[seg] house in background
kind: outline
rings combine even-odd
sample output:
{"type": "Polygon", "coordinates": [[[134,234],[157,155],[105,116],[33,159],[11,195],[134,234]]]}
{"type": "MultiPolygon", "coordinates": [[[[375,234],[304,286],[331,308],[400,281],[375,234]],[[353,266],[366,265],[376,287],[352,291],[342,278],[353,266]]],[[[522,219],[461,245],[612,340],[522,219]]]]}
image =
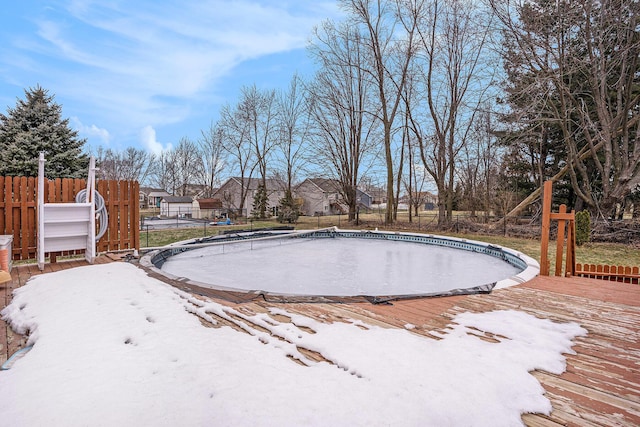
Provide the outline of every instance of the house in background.
{"type": "MultiPolygon", "coordinates": [[[[326,215],[347,214],[349,210],[348,206],[345,202],[341,192],[339,181],[325,178],[308,178],[297,186],[295,192],[297,197],[303,199],[302,209],[301,210],[303,215],[326,215]]],[[[373,197],[369,194],[359,189],[356,189],[356,203],[359,208],[364,209],[369,209],[372,207],[373,197]]]]}
{"type": "MultiPolygon", "coordinates": [[[[221,201],[223,209],[223,213],[227,213],[237,217],[250,217],[252,214],[254,200],[258,187],[263,180],[256,178],[248,178],[232,177],[227,180],[213,195],[212,197],[221,201]],[[242,192],[243,186],[246,191],[243,203],[243,208],[242,212],[239,211],[242,197],[242,192]]],[[[286,186],[280,179],[266,179],[267,202],[271,215],[277,215],[277,208],[282,198],[284,198],[284,190],[286,186]]]]}
{"type": "Polygon", "coordinates": [[[223,208],[221,200],[212,198],[202,198],[193,200],[192,205],[192,217],[198,219],[214,219],[220,217],[222,213],[223,208]]]}
{"type": "Polygon", "coordinates": [[[387,200],[387,193],[385,189],[376,187],[372,187],[365,189],[366,193],[370,195],[372,198],[371,206],[375,205],[386,204],[387,200]]]}
{"type": "Polygon", "coordinates": [[[187,184],[176,189],[176,194],[181,194],[192,197],[194,199],[205,198],[209,197],[212,193],[207,185],[199,184],[187,184]]]}
{"type": "Polygon", "coordinates": [[[417,192],[416,197],[420,202],[423,206],[423,210],[434,210],[437,206],[438,200],[438,196],[428,191],[424,191],[422,192],[417,192]]]}
{"type": "Polygon", "coordinates": [[[141,209],[146,209],[152,207],[158,208],[160,201],[162,197],[170,195],[169,193],[161,189],[153,188],[154,187],[141,186],[139,189],[139,205],[141,209]]]}
{"type": "Polygon", "coordinates": [[[367,209],[365,210],[371,209],[373,202],[373,196],[357,188],[356,193],[356,202],[359,207],[363,208],[367,209]]]}
{"type": "Polygon", "coordinates": [[[302,215],[326,215],[343,214],[348,212],[348,207],[344,202],[339,189],[339,184],[336,180],[324,178],[307,178],[295,188],[296,196],[304,200],[301,210],[302,215]]]}
{"type": "Polygon", "coordinates": [[[149,205],[148,204],[148,196],[146,191],[141,187],[139,190],[139,208],[142,209],[147,209],[149,205]]]}
{"type": "Polygon", "coordinates": [[[164,196],[160,202],[160,216],[167,217],[191,217],[193,209],[193,199],[188,196],[164,196]]]}
{"type": "Polygon", "coordinates": [[[167,191],[160,189],[149,189],[149,192],[147,194],[147,207],[155,208],[159,208],[161,201],[164,197],[171,196],[167,191]]]}
{"type": "Polygon", "coordinates": [[[404,194],[401,198],[400,196],[399,202],[407,205],[408,206],[412,206],[412,201],[414,205],[418,205],[420,210],[433,210],[437,205],[437,196],[429,191],[417,191],[412,193],[412,197],[409,196],[409,194],[404,194]]]}

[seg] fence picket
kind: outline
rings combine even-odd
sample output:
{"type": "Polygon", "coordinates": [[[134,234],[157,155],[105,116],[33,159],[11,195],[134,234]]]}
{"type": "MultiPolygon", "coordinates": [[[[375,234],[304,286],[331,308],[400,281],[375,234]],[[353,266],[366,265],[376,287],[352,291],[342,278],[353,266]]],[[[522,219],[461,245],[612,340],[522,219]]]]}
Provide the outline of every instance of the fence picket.
{"type": "MultiPolygon", "coordinates": [[[[124,181],[120,181],[119,190],[120,195],[119,202],[119,218],[127,218],[127,207],[128,207],[126,202],[128,198],[128,187],[124,181]]],[[[119,223],[120,228],[119,243],[121,247],[125,247],[125,236],[128,236],[128,221],[121,220],[119,223]]]]}
{"type": "MultiPolygon", "coordinates": [[[[4,176],[0,176],[0,209],[4,210],[5,204],[5,193],[4,188],[5,182],[5,178],[4,176]]],[[[5,219],[4,215],[0,215],[0,234],[7,234],[5,231],[5,219]]]]}
{"type": "Polygon", "coordinates": [[[636,284],[640,283],[640,267],[636,266],[596,265],[594,264],[576,264],[576,276],[599,279],[601,280],[614,281],[636,284]]]}

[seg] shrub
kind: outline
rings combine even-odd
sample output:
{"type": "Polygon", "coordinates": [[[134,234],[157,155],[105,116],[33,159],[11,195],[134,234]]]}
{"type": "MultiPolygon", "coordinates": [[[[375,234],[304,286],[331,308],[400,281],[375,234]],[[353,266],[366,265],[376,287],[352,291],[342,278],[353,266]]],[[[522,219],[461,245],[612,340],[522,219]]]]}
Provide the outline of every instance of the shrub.
{"type": "Polygon", "coordinates": [[[589,211],[583,210],[584,211],[577,212],[575,216],[576,239],[576,243],[579,247],[585,243],[590,241],[591,225],[590,220],[591,220],[589,211]]]}

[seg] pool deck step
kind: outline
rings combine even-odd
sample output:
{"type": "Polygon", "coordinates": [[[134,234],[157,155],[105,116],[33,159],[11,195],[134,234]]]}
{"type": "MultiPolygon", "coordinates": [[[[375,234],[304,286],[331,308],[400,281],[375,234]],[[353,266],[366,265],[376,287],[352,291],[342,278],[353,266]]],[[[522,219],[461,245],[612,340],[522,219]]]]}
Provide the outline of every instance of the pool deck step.
{"type": "MultiPolygon", "coordinates": [[[[263,312],[270,307],[277,307],[324,321],[343,321],[347,319],[356,319],[383,327],[398,328],[410,327],[411,331],[438,340],[438,335],[430,332],[446,329],[458,312],[484,312],[496,310],[520,310],[541,318],[579,323],[589,331],[587,336],[575,338],[573,349],[576,355],[567,355],[567,370],[559,376],[540,371],[533,373],[543,386],[554,408],[550,415],[526,414],[522,417],[524,423],[529,426],[640,426],[640,285],[627,284],[583,278],[537,277],[531,281],[512,288],[497,290],[488,295],[475,295],[396,301],[391,304],[375,305],[363,302],[341,303],[292,303],[286,304],[264,301],[251,296],[235,295],[197,290],[195,292],[246,312],[263,312]]],[[[13,290],[24,285],[31,276],[84,265],[87,261],[79,260],[47,264],[43,273],[34,265],[20,265],[13,268],[11,282],[0,284],[0,309],[10,303],[13,290]]],[[[26,339],[14,332],[0,319],[0,364],[24,345],[26,339]]],[[[95,263],[113,262],[112,257],[100,256],[95,263]]]]}

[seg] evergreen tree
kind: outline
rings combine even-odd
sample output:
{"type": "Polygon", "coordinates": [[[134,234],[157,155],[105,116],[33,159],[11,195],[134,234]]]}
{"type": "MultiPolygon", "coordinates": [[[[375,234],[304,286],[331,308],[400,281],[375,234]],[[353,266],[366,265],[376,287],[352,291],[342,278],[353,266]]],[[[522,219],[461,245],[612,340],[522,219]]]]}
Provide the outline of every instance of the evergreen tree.
{"type": "Polygon", "coordinates": [[[265,187],[263,184],[259,184],[256,190],[254,197],[252,216],[255,219],[266,219],[266,214],[268,207],[268,195],[265,187]]]}
{"type": "Polygon", "coordinates": [[[300,213],[300,207],[294,198],[291,191],[287,190],[284,197],[280,201],[278,208],[278,221],[281,223],[296,223],[300,213]]]}
{"type": "Polygon", "coordinates": [[[44,152],[47,162],[45,168],[45,175],[49,178],[74,178],[86,175],[88,160],[87,156],[82,151],[86,139],[79,138],[77,132],[69,127],[69,119],[61,119],[61,106],[53,101],[55,97],[39,86],[25,90],[26,100],[18,99],[15,108],[8,108],[6,115],[0,113],[0,175],[21,176],[37,176],[39,152],[44,152]]]}
{"type": "Polygon", "coordinates": [[[640,33],[639,28],[640,4],[637,0],[606,1],[584,0],[532,0],[518,3],[490,1],[495,15],[503,24],[503,58],[507,75],[507,99],[522,136],[533,141],[531,146],[539,164],[536,173],[540,187],[544,178],[557,174],[547,167],[557,165],[559,174],[566,174],[566,198],[575,201],[575,209],[588,208],[592,213],[606,218],[615,215],[617,208],[640,184],[640,156],[638,151],[640,82],[640,33]]]}

